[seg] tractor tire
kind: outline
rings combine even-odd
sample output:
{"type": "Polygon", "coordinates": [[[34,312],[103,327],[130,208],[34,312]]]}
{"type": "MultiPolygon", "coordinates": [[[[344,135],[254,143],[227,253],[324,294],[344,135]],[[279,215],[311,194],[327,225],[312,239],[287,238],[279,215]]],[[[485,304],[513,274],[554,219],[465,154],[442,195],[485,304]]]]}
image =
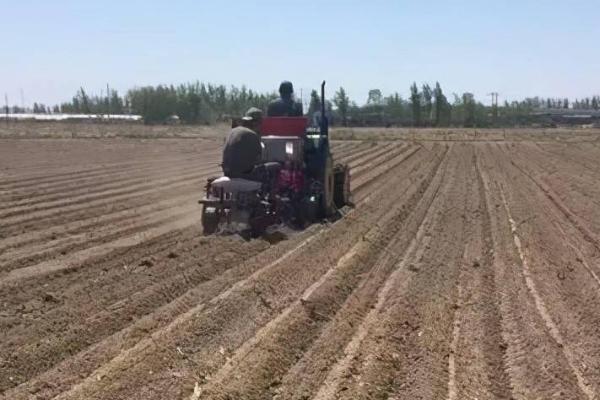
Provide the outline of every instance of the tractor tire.
{"type": "Polygon", "coordinates": [[[321,198],[321,212],[324,218],[327,218],[331,216],[335,213],[336,209],[334,198],[335,184],[334,169],[332,156],[328,155],[325,163],[325,167],[323,173],[323,192],[321,198]]]}
{"type": "Polygon", "coordinates": [[[219,223],[219,217],[214,207],[207,207],[205,204],[203,207],[201,221],[202,219],[203,234],[206,236],[215,234],[217,232],[219,223]]]}
{"type": "Polygon", "coordinates": [[[349,168],[347,165],[337,164],[334,170],[335,183],[334,192],[334,198],[335,206],[339,209],[345,206],[350,204],[350,179],[349,168]]]}

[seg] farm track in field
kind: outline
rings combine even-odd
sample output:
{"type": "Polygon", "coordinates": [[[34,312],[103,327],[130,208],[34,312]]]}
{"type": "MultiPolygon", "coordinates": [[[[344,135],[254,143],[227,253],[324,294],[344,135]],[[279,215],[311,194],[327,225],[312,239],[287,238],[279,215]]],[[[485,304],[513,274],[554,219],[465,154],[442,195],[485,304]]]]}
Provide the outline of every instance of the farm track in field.
{"type": "Polygon", "coordinates": [[[381,399],[522,399],[543,398],[596,399],[600,394],[600,218],[596,159],[599,148],[575,143],[493,142],[333,142],[334,160],[350,164],[354,208],[333,224],[316,224],[279,242],[200,236],[198,200],[205,178],[218,172],[219,145],[209,141],[74,140],[73,149],[66,142],[14,140],[13,149],[36,159],[34,166],[19,172],[1,164],[0,188],[0,398],[12,399],[381,399]],[[45,170],[43,157],[52,157],[45,170]]]}

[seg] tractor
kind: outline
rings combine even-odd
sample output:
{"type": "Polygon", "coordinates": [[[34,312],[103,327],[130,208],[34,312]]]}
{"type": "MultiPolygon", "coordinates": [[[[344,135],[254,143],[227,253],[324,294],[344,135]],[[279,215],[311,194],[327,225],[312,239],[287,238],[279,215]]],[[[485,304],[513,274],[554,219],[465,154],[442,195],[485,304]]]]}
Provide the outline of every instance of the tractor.
{"type": "Polygon", "coordinates": [[[320,117],[316,126],[309,126],[308,117],[263,117],[259,131],[262,144],[262,161],[270,168],[265,168],[264,177],[259,180],[232,178],[225,176],[208,178],[205,188],[205,197],[198,202],[202,205],[202,225],[204,234],[209,235],[217,233],[245,233],[253,237],[261,236],[268,228],[282,224],[301,229],[315,222],[333,218],[339,214],[339,210],[350,203],[350,178],[348,165],[335,164],[330,149],[328,120],[325,111],[325,81],[321,86],[321,104],[320,117]]]}

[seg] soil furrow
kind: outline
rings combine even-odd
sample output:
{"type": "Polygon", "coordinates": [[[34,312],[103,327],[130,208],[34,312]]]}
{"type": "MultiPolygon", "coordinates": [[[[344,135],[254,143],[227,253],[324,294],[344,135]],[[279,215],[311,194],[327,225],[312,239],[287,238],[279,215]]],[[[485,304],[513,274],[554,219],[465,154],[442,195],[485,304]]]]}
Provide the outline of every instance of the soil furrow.
{"type": "Polygon", "coordinates": [[[468,234],[460,272],[452,343],[449,355],[449,382],[448,399],[507,399],[512,397],[510,378],[507,372],[507,367],[504,362],[506,345],[502,337],[502,318],[499,306],[499,297],[494,279],[494,252],[489,208],[485,196],[485,190],[477,148],[474,153],[473,168],[476,172],[477,196],[471,197],[472,203],[467,211],[473,218],[468,234]]]}
{"type": "Polygon", "coordinates": [[[3,201],[0,210],[2,210],[24,206],[33,207],[39,204],[53,201],[61,199],[66,199],[84,194],[88,195],[99,192],[126,187],[140,183],[176,176],[191,171],[201,171],[202,169],[213,168],[219,163],[216,157],[205,162],[200,162],[196,159],[192,159],[177,163],[162,164],[156,163],[151,167],[141,170],[133,170],[123,171],[117,174],[103,174],[101,178],[87,179],[83,182],[73,181],[66,182],[50,188],[38,188],[33,192],[22,194],[18,194],[13,191],[10,195],[10,201],[3,201]]]}
{"type": "Polygon", "coordinates": [[[594,154],[593,157],[590,157],[589,145],[585,152],[577,151],[576,147],[572,145],[560,145],[560,150],[555,150],[556,144],[546,144],[536,143],[536,146],[551,157],[558,160],[567,161],[569,165],[575,164],[579,165],[591,172],[596,174],[600,172],[597,162],[598,157],[600,154],[594,154]]]}
{"type": "Polygon", "coordinates": [[[399,148],[405,147],[405,144],[400,144],[393,142],[382,145],[376,145],[380,150],[374,153],[370,153],[366,156],[360,157],[359,159],[355,159],[349,162],[353,166],[354,170],[374,160],[381,159],[382,155],[394,150],[394,149],[399,148]]]}
{"type": "Polygon", "coordinates": [[[0,256],[2,260],[6,261],[11,258],[9,253],[30,245],[33,249],[37,246],[55,247],[65,241],[70,241],[76,238],[87,235],[92,236],[97,234],[98,230],[105,227],[127,225],[148,215],[159,212],[169,210],[174,207],[180,206],[187,203],[195,203],[199,196],[195,192],[187,195],[177,196],[151,204],[112,213],[107,213],[97,217],[88,218],[56,225],[48,229],[31,230],[25,233],[16,235],[0,240],[0,256]]]}
{"type": "Polygon", "coordinates": [[[173,220],[185,218],[192,224],[200,226],[200,207],[191,199],[187,204],[170,207],[167,213],[162,211],[147,214],[142,218],[138,218],[133,223],[129,222],[120,226],[123,221],[117,221],[120,223],[96,227],[92,234],[88,233],[69,237],[63,240],[55,240],[51,242],[41,242],[38,246],[30,245],[15,251],[2,253],[0,257],[0,262],[4,264],[0,269],[0,285],[7,272],[25,268],[37,269],[36,264],[45,265],[48,259],[53,259],[57,263],[68,264],[67,258],[78,258],[85,249],[94,248],[101,246],[111,247],[111,242],[119,242],[123,239],[135,234],[145,237],[148,231],[162,225],[169,225],[173,220]]]}
{"type": "MultiPolygon", "coordinates": [[[[125,168],[133,168],[147,164],[152,164],[157,162],[163,162],[167,163],[181,161],[182,152],[176,150],[175,155],[171,149],[167,157],[157,154],[156,149],[150,154],[144,154],[141,159],[137,158],[136,161],[123,162],[122,159],[130,159],[135,156],[129,153],[127,158],[117,152],[116,151],[115,157],[121,161],[110,163],[100,162],[98,166],[80,169],[76,171],[72,171],[73,167],[67,167],[67,172],[61,172],[55,168],[45,166],[39,168],[44,170],[45,174],[31,177],[28,177],[25,171],[18,174],[16,178],[9,180],[0,181],[2,187],[13,189],[20,188],[24,183],[28,186],[34,186],[45,183],[67,181],[91,174],[91,176],[101,176],[114,170],[119,171],[125,168]]],[[[218,145],[213,145],[207,146],[205,141],[200,149],[196,148],[192,157],[204,157],[206,153],[216,153],[220,150],[218,145]]],[[[61,160],[61,168],[65,168],[65,160],[61,160]]],[[[74,154],[78,154],[75,150],[74,154]]]]}
{"type": "Polygon", "coordinates": [[[84,192],[83,194],[51,201],[45,202],[40,205],[30,206],[19,206],[4,210],[0,213],[0,217],[7,221],[7,227],[21,221],[24,214],[31,219],[31,215],[44,216],[56,211],[56,209],[64,209],[72,206],[93,204],[106,199],[114,199],[114,201],[121,199],[126,199],[131,195],[135,194],[140,195],[150,193],[158,189],[163,190],[166,188],[177,187],[190,181],[199,181],[201,178],[217,171],[216,167],[207,167],[198,171],[190,172],[178,175],[176,177],[166,176],[160,179],[152,180],[143,179],[140,183],[128,185],[114,185],[115,188],[109,188],[105,190],[84,192]]]}
{"type": "MultiPolygon", "coordinates": [[[[23,218],[18,216],[5,219],[6,234],[13,233],[13,230],[8,230],[12,225],[16,229],[25,230],[29,228],[29,225],[35,226],[39,226],[41,222],[39,218],[58,214],[62,215],[66,211],[87,209],[88,215],[91,211],[89,207],[99,204],[104,204],[100,200],[110,198],[113,201],[122,200],[129,200],[127,193],[138,198],[145,193],[152,193],[154,187],[156,191],[165,192],[167,187],[181,187],[174,182],[186,182],[186,179],[179,177],[168,182],[164,185],[157,187],[160,182],[155,182],[151,185],[144,185],[151,188],[139,192],[140,188],[135,189],[131,187],[124,191],[125,194],[111,194],[105,193],[101,195],[91,196],[84,196],[86,199],[72,200],[67,207],[63,201],[56,205],[62,207],[57,211],[53,213],[51,209],[38,211],[31,211],[23,218]],[[31,224],[34,220],[36,224],[31,224]],[[24,223],[28,225],[20,226],[24,223]],[[16,218],[16,222],[12,221],[16,218]]],[[[217,173],[218,169],[202,175],[198,175],[194,173],[190,175],[191,178],[198,176],[199,181],[213,173],[217,173]]]]}
{"type": "Polygon", "coordinates": [[[492,236],[494,247],[494,265],[496,286],[500,295],[499,305],[502,317],[502,336],[506,344],[505,361],[513,390],[513,396],[518,399],[549,398],[558,394],[565,398],[580,398],[583,394],[579,389],[577,380],[564,356],[563,350],[552,337],[540,315],[522,274],[517,273],[520,269],[521,260],[516,250],[511,226],[502,201],[503,188],[508,181],[516,184],[513,174],[508,174],[506,183],[502,178],[508,162],[499,158],[497,150],[485,146],[485,157],[480,158],[486,162],[482,172],[487,201],[491,216],[492,236]]]}
{"type": "Polygon", "coordinates": [[[411,145],[407,145],[403,146],[397,146],[392,149],[388,150],[382,154],[359,163],[359,165],[352,165],[351,173],[351,177],[355,178],[359,176],[378,165],[386,163],[390,160],[408,151],[413,148],[411,145]]]}
{"type": "Polygon", "coordinates": [[[0,289],[4,285],[13,283],[24,279],[28,279],[41,275],[50,274],[65,270],[76,268],[80,267],[80,260],[86,260],[93,258],[101,257],[116,249],[130,247],[172,231],[186,228],[191,225],[198,224],[198,220],[190,220],[188,212],[185,215],[175,220],[149,229],[142,232],[137,232],[128,236],[122,237],[117,241],[109,242],[95,246],[86,248],[67,255],[26,267],[11,270],[0,277],[0,289]]]}
{"type": "MultiPolygon", "coordinates": [[[[299,363],[295,367],[284,379],[283,398],[305,398],[309,394],[316,399],[334,398],[344,377],[348,372],[352,360],[356,357],[362,343],[368,334],[372,326],[376,324],[389,292],[401,279],[405,282],[410,278],[406,276],[408,256],[414,252],[417,244],[424,239],[424,227],[430,216],[432,208],[444,180],[444,176],[447,171],[447,165],[441,164],[439,173],[438,182],[432,183],[431,187],[427,188],[428,193],[424,193],[423,198],[419,203],[415,205],[417,209],[407,218],[402,227],[402,235],[396,239],[402,245],[388,252],[389,260],[393,269],[385,281],[378,285],[373,297],[374,303],[369,311],[353,324],[358,324],[356,330],[352,329],[352,336],[347,340],[341,358],[340,354],[317,361],[312,361],[307,357],[299,363]],[[331,364],[332,359],[337,359],[336,364],[331,364]],[[399,262],[396,258],[403,252],[399,262]],[[330,365],[322,365],[329,361],[330,365]]],[[[328,351],[324,348],[313,346],[312,356],[318,359],[320,353],[328,351]]],[[[337,336],[339,327],[332,327],[328,341],[337,336]]]]}
{"type": "MultiPolygon", "coordinates": [[[[537,185],[530,185],[531,178],[523,174],[519,168],[515,168],[516,178],[513,174],[513,185],[505,189],[501,194],[507,198],[510,192],[509,204],[513,220],[518,231],[518,236],[527,257],[527,272],[532,284],[552,323],[565,342],[558,343],[567,351],[566,358],[570,359],[581,375],[581,380],[588,389],[596,393],[600,392],[600,378],[599,369],[600,339],[597,334],[597,328],[600,324],[600,318],[597,311],[600,300],[600,293],[597,282],[575,249],[585,249],[593,254],[597,253],[597,243],[590,240],[564,213],[537,185]],[[535,224],[531,223],[533,217],[535,224]]],[[[513,161],[507,154],[508,163],[513,161]]]]}
{"type": "Polygon", "coordinates": [[[587,398],[592,400],[596,398],[596,394],[585,380],[574,355],[567,343],[563,338],[556,324],[551,317],[545,304],[538,291],[534,282],[527,258],[523,248],[516,223],[512,216],[507,200],[503,192],[501,190],[502,200],[510,224],[515,246],[521,260],[521,264],[526,284],[535,302],[538,311],[552,337],[563,351],[564,355],[577,379],[579,389],[585,394],[587,398]]]}
{"type": "Polygon", "coordinates": [[[354,207],[344,207],[342,218],[300,231],[288,230],[249,242],[235,236],[201,237],[199,198],[207,176],[220,173],[217,164],[222,145],[219,134],[212,140],[151,139],[3,140],[0,152],[0,398],[13,400],[292,399],[550,399],[597,399],[600,394],[600,189],[596,188],[598,146],[593,132],[544,131],[528,132],[479,131],[395,134],[389,129],[379,135],[399,140],[331,141],[335,161],[350,164],[354,207]]]}
{"type": "Polygon", "coordinates": [[[134,210],[138,207],[151,204],[183,193],[201,193],[202,187],[206,178],[219,171],[215,170],[202,175],[192,176],[188,179],[175,179],[180,182],[175,183],[171,182],[157,187],[152,187],[142,191],[113,196],[103,194],[103,198],[88,202],[82,200],[76,204],[71,204],[60,208],[28,213],[10,218],[10,222],[6,222],[5,228],[0,235],[6,237],[14,234],[28,232],[33,229],[46,229],[53,226],[94,216],[99,217],[108,213],[126,210],[134,210]]]}
{"type": "MultiPolygon", "coordinates": [[[[341,351],[353,332],[352,328],[375,302],[376,293],[393,269],[395,255],[405,244],[399,239],[405,235],[405,221],[412,213],[440,169],[441,158],[418,188],[407,184],[405,196],[398,197],[398,205],[387,212],[392,216],[388,221],[382,221],[347,253],[324,277],[317,287],[312,287],[235,353],[227,364],[212,377],[208,386],[202,389],[202,398],[227,398],[243,396],[254,398],[306,398],[310,395],[305,391],[297,397],[285,392],[286,381],[283,376],[301,355],[306,364],[311,364],[311,355],[320,366],[305,365],[306,369],[300,375],[293,372],[293,376],[304,376],[314,385],[316,376],[309,377],[309,372],[323,371],[325,363],[341,351]],[[269,380],[263,378],[265,371],[268,371],[269,380]],[[307,354],[303,354],[306,347],[311,348],[307,354]]],[[[293,388],[299,389],[298,384],[291,384],[293,388]]]]}
{"type": "Polygon", "coordinates": [[[519,164],[512,159],[510,160],[511,164],[515,167],[535,185],[543,192],[546,196],[582,234],[588,242],[593,243],[597,250],[600,251],[600,240],[595,233],[591,231],[581,219],[574,213],[570,209],[553,190],[534,176],[519,164]]]}
{"type": "MultiPolygon", "coordinates": [[[[192,366],[205,359],[215,350],[217,332],[233,334],[236,341],[250,334],[272,318],[268,317],[278,308],[288,304],[320,276],[331,266],[332,261],[340,257],[349,249],[349,244],[354,242],[353,238],[361,235],[361,229],[367,229],[369,223],[358,224],[350,218],[337,221],[317,243],[311,244],[314,250],[307,249],[302,253],[297,255],[284,266],[280,264],[268,271],[263,271],[256,277],[230,292],[227,297],[217,297],[211,307],[192,320],[185,320],[185,326],[178,327],[176,335],[161,336],[161,339],[175,340],[181,344],[182,353],[187,354],[201,348],[203,352],[194,355],[192,366]],[[240,326],[238,317],[248,322],[248,315],[252,315],[252,324],[240,326]],[[306,260],[302,261],[305,254],[312,254],[310,265],[306,264],[306,260]],[[287,267],[294,264],[306,266],[298,269],[287,267]],[[199,340],[206,343],[199,348],[194,344],[199,340]],[[184,332],[196,332],[201,335],[189,336],[184,332]],[[332,251],[341,255],[333,259],[332,251]],[[325,244],[332,241],[338,244],[334,246],[325,244]],[[291,296],[290,290],[297,294],[291,296]],[[325,249],[329,249],[324,253],[320,253],[325,249]],[[198,326],[193,328],[189,325],[198,326]]],[[[140,388],[149,386],[150,382],[145,383],[149,377],[145,371],[145,364],[139,364],[136,360],[142,357],[146,359],[150,357],[160,364],[164,364],[162,357],[171,358],[158,347],[150,356],[146,350],[141,354],[109,365],[105,368],[120,368],[121,362],[130,366],[131,374],[128,379],[130,383],[127,387],[121,386],[124,381],[102,382],[111,385],[117,396],[133,396],[136,384],[140,388]],[[139,380],[139,384],[132,383],[139,380]]],[[[88,382],[68,395],[78,397],[79,390],[97,392],[95,388],[97,381],[88,382]]],[[[378,196],[378,201],[389,202],[394,195],[385,191],[378,196]]],[[[374,217],[383,213],[379,208],[363,210],[374,217]]],[[[152,377],[151,382],[157,383],[161,380],[160,376],[169,371],[165,371],[152,377]]],[[[191,389],[178,385],[168,387],[177,391],[191,389]]],[[[189,372],[184,374],[189,382],[190,375],[198,374],[185,369],[189,372]]],[[[157,395],[161,392],[151,392],[157,395]]],[[[189,363],[185,363],[189,369],[189,363]]]]}
{"type": "Polygon", "coordinates": [[[375,142],[367,143],[362,147],[366,147],[365,149],[361,149],[339,158],[339,160],[336,159],[336,162],[346,163],[350,163],[363,158],[364,157],[369,157],[370,155],[378,153],[382,148],[375,142]]]}
{"type": "Polygon", "coordinates": [[[341,379],[335,382],[334,387],[322,386],[321,391],[322,398],[442,398],[446,396],[448,387],[447,357],[452,337],[453,299],[458,277],[457,265],[461,258],[465,226],[465,199],[468,181],[466,176],[465,159],[469,159],[469,152],[460,146],[453,146],[444,180],[428,218],[424,219],[421,235],[411,235],[414,240],[411,253],[405,255],[401,261],[406,267],[398,270],[398,278],[390,285],[377,317],[373,319],[364,338],[350,358],[341,379]]]}
{"type": "Polygon", "coordinates": [[[334,153],[336,156],[336,161],[342,162],[346,161],[350,157],[352,157],[358,154],[359,156],[365,152],[372,151],[373,147],[369,143],[365,142],[358,142],[357,145],[344,150],[338,153],[334,153]]]}
{"type": "Polygon", "coordinates": [[[361,190],[363,194],[359,193],[352,193],[354,201],[361,201],[364,196],[368,195],[368,190],[373,184],[371,177],[374,174],[378,175],[398,167],[400,165],[410,159],[416,154],[422,151],[424,147],[416,147],[406,153],[402,153],[400,157],[387,164],[380,165],[359,177],[354,183],[356,190],[361,190]]]}
{"type": "MultiPolygon", "coordinates": [[[[74,240],[87,240],[85,235],[78,235],[79,231],[87,233],[90,229],[95,228],[94,235],[96,242],[101,241],[101,232],[102,228],[113,230],[117,226],[129,222],[122,217],[127,211],[103,215],[98,218],[88,219],[95,223],[85,225],[81,220],[68,225],[78,225],[78,230],[69,229],[67,233],[61,233],[61,227],[54,227],[49,230],[39,232],[35,235],[29,232],[23,235],[10,237],[0,242],[2,244],[7,243],[4,249],[0,248],[0,259],[5,261],[8,259],[14,262],[17,257],[13,254],[20,251],[6,251],[7,246],[15,247],[19,242],[21,247],[28,243],[28,248],[21,251],[28,253],[23,262],[35,262],[35,257],[34,237],[45,239],[40,245],[47,252],[37,251],[41,254],[37,258],[52,254],[47,253],[49,248],[55,249],[55,252],[64,252],[70,246],[69,250],[77,250],[72,247],[74,240]],[[105,224],[100,225],[100,221],[105,221],[105,224]],[[30,239],[24,240],[23,236],[30,239]],[[66,242],[69,246],[65,246],[66,242]],[[112,218],[107,218],[112,215],[112,218]],[[50,242],[47,241],[51,238],[50,242]]],[[[143,215],[145,219],[151,217],[151,213],[141,209],[136,209],[132,219],[139,219],[139,215],[143,215]]],[[[151,209],[157,213],[166,208],[162,206],[152,205],[144,207],[151,209]]],[[[170,200],[166,202],[172,207],[179,203],[170,200]]],[[[185,196],[186,202],[191,201],[190,196],[185,196]]],[[[5,263],[5,268],[15,268],[5,263]]]]}
{"type": "Polygon", "coordinates": [[[359,141],[361,142],[355,142],[348,146],[340,150],[336,150],[333,152],[335,156],[336,160],[342,160],[343,158],[362,150],[368,146],[368,144],[363,141],[359,141]]]}

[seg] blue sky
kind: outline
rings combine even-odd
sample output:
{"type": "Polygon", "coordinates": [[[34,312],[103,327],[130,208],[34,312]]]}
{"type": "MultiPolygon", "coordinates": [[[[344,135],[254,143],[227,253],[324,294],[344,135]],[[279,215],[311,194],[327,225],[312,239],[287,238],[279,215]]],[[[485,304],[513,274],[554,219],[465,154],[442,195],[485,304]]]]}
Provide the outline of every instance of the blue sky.
{"type": "Polygon", "coordinates": [[[122,92],[135,85],[184,82],[193,80],[246,86],[260,90],[274,90],[282,79],[292,80],[298,91],[317,87],[321,79],[327,79],[330,91],[343,85],[353,100],[363,104],[369,89],[378,88],[385,94],[397,91],[407,98],[410,84],[439,81],[447,95],[471,90],[479,100],[489,102],[488,92],[498,91],[501,101],[535,95],[581,97],[600,93],[600,5],[597,0],[549,1],[376,1],[178,1],[162,2],[105,0],[101,2],[0,0],[2,19],[0,26],[0,93],[8,93],[10,103],[20,104],[20,88],[24,91],[26,104],[36,101],[52,104],[70,98],[80,85],[97,95],[108,83],[122,92]]]}

